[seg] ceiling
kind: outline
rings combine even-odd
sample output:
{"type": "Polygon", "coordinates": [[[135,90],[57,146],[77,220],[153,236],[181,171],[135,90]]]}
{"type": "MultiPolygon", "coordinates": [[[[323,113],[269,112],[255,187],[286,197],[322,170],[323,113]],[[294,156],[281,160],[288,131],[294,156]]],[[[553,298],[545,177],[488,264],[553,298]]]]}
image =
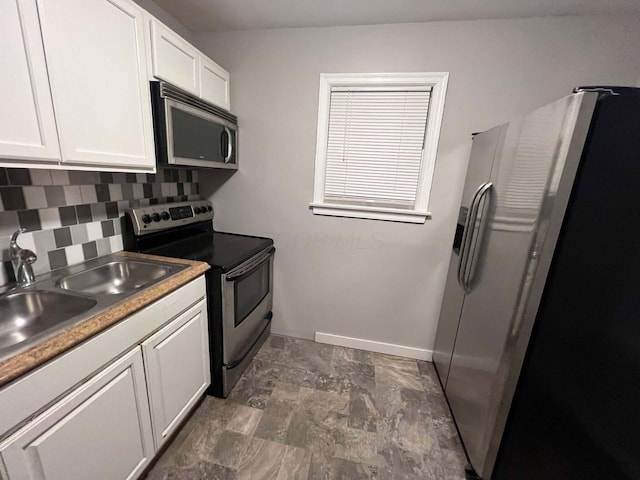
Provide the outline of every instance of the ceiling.
{"type": "Polygon", "coordinates": [[[194,32],[296,27],[315,27],[420,22],[450,20],[463,20],[592,14],[619,14],[640,13],[640,0],[155,0],[157,4],[174,16],[190,30],[194,32]]]}

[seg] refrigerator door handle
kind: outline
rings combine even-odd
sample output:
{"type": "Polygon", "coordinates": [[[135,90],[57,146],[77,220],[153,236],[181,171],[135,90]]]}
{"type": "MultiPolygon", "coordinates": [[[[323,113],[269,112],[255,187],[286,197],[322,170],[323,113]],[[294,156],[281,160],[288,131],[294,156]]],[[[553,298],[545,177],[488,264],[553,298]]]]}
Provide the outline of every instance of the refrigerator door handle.
{"type": "MultiPolygon", "coordinates": [[[[472,271],[473,272],[472,268],[467,268],[472,265],[474,255],[469,258],[469,253],[475,237],[476,225],[478,225],[477,231],[482,233],[481,223],[483,218],[478,218],[481,210],[479,207],[484,196],[493,188],[493,182],[485,182],[478,191],[478,194],[475,205],[475,209],[472,216],[473,222],[469,224],[470,228],[473,224],[473,226],[469,235],[469,239],[468,243],[469,245],[467,253],[465,256],[465,262],[463,268],[462,277],[463,287],[466,293],[471,292],[472,271]]],[[[474,251],[474,253],[478,250],[479,246],[474,251]]]]}
{"type": "Polygon", "coordinates": [[[466,253],[471,235],[469,233],[471,222],[471,218],[473,218],[476,204],[479,199],[479,194],[486,183],[479,185],[474,194],[465,220],[464,227],[463,236],[461,241],[459,262],[457,274],[458,283],[464,290],[465,288],[463,275],[464,269],[464,265],[466,253]]]}

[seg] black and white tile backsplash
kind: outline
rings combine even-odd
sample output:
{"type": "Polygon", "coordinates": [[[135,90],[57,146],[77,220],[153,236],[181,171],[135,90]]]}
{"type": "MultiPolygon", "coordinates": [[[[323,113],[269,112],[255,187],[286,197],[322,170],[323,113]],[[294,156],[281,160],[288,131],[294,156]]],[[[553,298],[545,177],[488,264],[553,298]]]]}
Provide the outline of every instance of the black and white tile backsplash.
{"type": "Polygon", "coordinates": [[[14,281],[8,250],[10,236],[19,228],[25,228],[29,231],[20,235],[18,243],[23,248],[28,248],[36,252],[38,259],[34,265],[35,274],[39,274],[121,250],[123,245],[120,218],[128,208],[166,202],[197,200],[199,196],[197,171],[186,169],[159,169],[157,174],[145,174],[0,168],[0,247],[2,266],[0,270],[0,286],[14,281]]]}

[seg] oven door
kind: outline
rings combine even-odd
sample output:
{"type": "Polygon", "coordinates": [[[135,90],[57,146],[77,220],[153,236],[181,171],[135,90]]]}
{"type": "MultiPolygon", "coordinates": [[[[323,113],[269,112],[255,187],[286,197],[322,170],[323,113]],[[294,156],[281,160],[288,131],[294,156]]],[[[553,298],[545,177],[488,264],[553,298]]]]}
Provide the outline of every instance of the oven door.
{"type": "Polygon", "coordinates": [[[223,321],[223,362],[227,369],[231,369],[240,364],[250,352],[253,346],[269,323],[273,300],[272,290],[273,286],[273,259],[275,248],[271,246],[231,271],[223,275],[222,281],[223,321]]]}
{"type": "Polygon", "coordinates": [[[167,163],[177,165],[237,169],[237,125],[208,112],[165,97],[164,102],[167,139],[167,163]]]}

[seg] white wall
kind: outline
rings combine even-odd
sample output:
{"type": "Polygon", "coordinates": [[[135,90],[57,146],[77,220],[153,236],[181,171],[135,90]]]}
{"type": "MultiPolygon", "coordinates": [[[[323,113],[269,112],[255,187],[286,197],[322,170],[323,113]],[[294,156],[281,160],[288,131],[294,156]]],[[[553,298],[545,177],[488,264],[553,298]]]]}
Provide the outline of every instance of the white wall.
{"type": "Polygon", "coordinates": [[[174,17],[152,0],[133,0],[162,22],[189,41],[193,42],[194,38],[193,33],[174,17]]]}
{"type": "Polygon", "coordinates": [[[195,35],[198,46],[232,73],[232,109],[240,118],[240,170],[233,175],[213,171],[201,176],[201,188],[210,194],[216,208],[215,226],[220,230],[272,236],[276,242],[274,331],[309,338],[319,331],[428,349],[432,349],[472,132],[484,130],[571,92],[572,87],[581,84],[635,84],[639,74],[640,18],[558,17],[554,18],[305,29],[245,31],[195,35]],[[447,71],[451,73],[430,207],[434,217],[424,225],[314,216],[307,206],[312,199],[319,76],[320,72],[391,72],[395,71],[447,71]]]}

